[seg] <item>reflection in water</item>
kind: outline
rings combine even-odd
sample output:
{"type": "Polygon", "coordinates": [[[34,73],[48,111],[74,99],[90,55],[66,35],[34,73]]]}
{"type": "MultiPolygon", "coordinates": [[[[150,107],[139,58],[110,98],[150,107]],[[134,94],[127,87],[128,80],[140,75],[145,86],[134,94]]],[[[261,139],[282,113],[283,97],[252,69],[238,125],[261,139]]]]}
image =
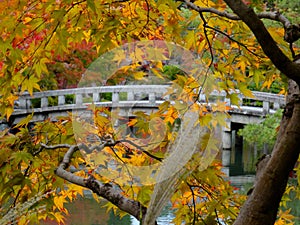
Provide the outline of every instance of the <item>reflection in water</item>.
{"type": "MultiPolygon", "coordinates": [[[[115,215],[111,212],[106,213],[106,208],[102,207],[105,203],[104,200],[102,204],[97,202],[92,198],[81,198],[72,203],[67,205],[70,214],[67,218],[66,224],[69,225],[141,225],[138,221],[132,217],[128,216],[128,215],[121,218],[115,215]]],[[[234,186],[238,186],[243,193],[247,192],[252,185],[249,176],[237,176],[229,178],[233,181],[234,186]]],[[[158,225],[171,225],[172,220],[174,216],[169,206],[164,209],[161,216],[158,219],[158,225]]],[[[300,206],[300,201],[292,201],[288,202],[288,206],[292,208],[292,214],[297,216],[299,218],[295,221],[295,225],[300,225],[300,206]]],[[[54,225],[58,223],[49,223],[47,225],[54,225]]],[[[293,199],[294,199],[294,196],[289,196],[293,199]]]]}
{"type": "Polygon", "coordinates": [[[127,215],[121,218],[113,213],[112,211],[106,213],[106,208],[102,207],[106,202],[99,203],[91,197],[87,197],[85,198],[80,198],[73,202],[67,205],[67,209],[68,209],[70,214],[67,218],[66,223],[68,225],[131,225],[131,219],[129,215],[127,215]]]}
{"type": "MultiPolygon", "coordinates": [[[[241,128],[242,127],[235,124],[235,128],[236,130],[232,130],[232,146],[230,162],[229,169],[229,179],[232,185],[239,188],[240,192],[245,194],[252,187],[254,179],[255,173],[255,165],[259,157],[260,157],[264,154],[270,154],[273,147],[266,144],[261,148],[258,148],[254,142],[250,144],[243,141],[242,137],[237,134],[237,130],[241,128]]],[[[291,214],[295,216],[295,225],[300,225],[300,200],[295,197],[295,192],[290,192],[290,195],[285,197],[291,199],[287,203],[287,207],[281,210],[291,209],[291,214]]],[[[289,179],[289,183],[298,186],[296,179],[289,179]]]]}
{"type": "MultiPolygon", "coordinates": [[[[67,206],[70,214],[67,218],[66,224],[69,225],[139,225],[140,223],[135,219],[133,217],[127,216],[120,218],[111,212],[107,213],[105,208],[101,207],[106,203],[99,204],[92,198],[81,198],[72,203],[67,206]]],[[[243,143],[235,133],[235,138],[231,155],[230,176],[230,180],[232,185],[239,188],[241,192],[246,193],[252,186],[254,178],[256,160],[261,154],[265,152],[265,149],[257,149],[253,146],[243,143]]],[[[294,193],[292,193],[290,197],[291,201],[286,204],[292,209],[291,213],[297,217],[294,225],[300,225],[300,201],[295,199],[294,193]]],[[[169,225],[174,217],[174,216],[170,207],[166,207],[162,214],[158,219],[158,225],[169,225]]],[[[45,223],[48,225],[57,223],[45,223]]]]}
{"type": "MultiPolygon", "coordinates": [[[[80,198],[73,202],[67,205],[67,210],[68,208],[70,214],[67,218],[66,225],[137,225],[141,224],[134,218],[128,215],[121,218],[113,213],[112,211],[106,213],[106,209],[102,206],[106,203],[104,202],[100,204],[91,197],[87,197],[85,198],[80,198]]],[[[174,216],[170,207],[166,207],[163,211],[161,216],[158,219],[158,225],[167,225],[172,224],[171,221],[173,220],[174,216]]],[[[55,223],[46,223],[48,225],[55,223]]]]}
{"type": "MultiPolygon", "coordinates": [[[[174,219],[174,215],[171,208],[171,205],[167,205],[162,211],[161,215],[162,216],[158,217],[157,222],[158,225],[171,225],[173,224],[172,221],[174,219]]],[[[140,225],[140,222],[134,218],[132,218],[132,225],[140,225]]]]}
{"type": "MultiPolygon", "coordinates": [[[[141,225],[138,221],[132,217],[128,216],[128,215],[121,218],[115,215],[111,211],[107,213],[105,208],[102,207],[104,203],[100,204],[91,198],[81,198],[72,203],[67,205],[70,214],[67,218],[66,224],[69,225],[141,225]]],[[[169,206],[164,209],[161,216],[158,219],[158,225],[171,225],[172,220],[174,216],[169,206]]],[[[291,213],[297,217],[294,225],[300,225],[300,206],[300,200],[288,202],[288,207],[293,208],[291,213]]],[[[241,178],[240,182],[238,177],[233,178],[237,183],[241,184],[241,181],[245,181],[244,186],[239,186],[242,190],[247,191],[252,185],[246,182],[249,181],[247,176],[238,176],[241,178]]],[[[45,223],[48,225],[57,223],[45,223]]],[[[294,196],[289,196],[293,199],[294,199],[294,196]]]]}

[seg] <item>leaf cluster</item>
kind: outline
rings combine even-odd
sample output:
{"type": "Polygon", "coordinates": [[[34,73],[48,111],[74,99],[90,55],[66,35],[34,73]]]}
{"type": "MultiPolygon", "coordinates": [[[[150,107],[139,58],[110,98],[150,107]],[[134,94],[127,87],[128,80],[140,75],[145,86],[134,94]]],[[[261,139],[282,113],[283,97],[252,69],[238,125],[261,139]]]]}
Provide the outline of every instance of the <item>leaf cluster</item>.
{"type": "MultiPolygon", "coordinates": [[[[1,135],[1,158],[0,162],[1,182],[0,188],[1,192],[0,201],[0,212],[3,224],[9,224],[13,221],[19,224],[25,224],[29,221],[37,223],[41,220],[48,219],[55,220],[58,222],[63,222],[64,214],[68,213],[63,204],[66,200],[71,201],[79,194],[83,194],[81,189],[76,188],[68,189],[58,194],[55,190],[63,190],[65,187],[65,182],[56,176],[54,170],[63,156],[64,151],[61,149],[50,151],[43,148],[40,144],[41,142],[58,143],[62,142],[66,143],[70,143],[75,140],[72,139],[73,133],[72,129],[67,122],[64,125],[47,121],[32,126],[29,122],[32,117],[29,116],[12,129],[3,131],[1,135]]],[[[76,159],[74,159],[74,165],[76,165],[76,159]]]]}
{"type": "MultiPolygon", "coordinates": [[[[80,187],[72,185],[57,177],[54,172],[66,152],[66,148],[46,149],[41,145],[73,144],[77,141],[89,144],[91,148],[100,144],[102,140],[108,137],[114,140],[114,144],[106,147],[100,152],[94,151],[90,152],[78,151],[72,159],[73,172],[83,177],[90,173],[103,183],[112,182],[123,191],[123,195],[137,200],[144,206],[148,206],[153,187],[153,177],[147,175],[157,172],[157,167],[144,168],[153,165],[166,156],[167,144],[175,140],[181,125],[181,118],[189,110],[199,113],[198,124],[210,130],[219,126],[226,126],[227,110],[225,99],[210,105],[205,101],[198,103],[201,94],[209,95],[212,91],[224,91],[231,104],[239,105],[238,92],[251,97],[251,85],[261,88],[270,88],[274,84],[280,84],[275,88],[282,90],[281,75],[264,53],[247,26],[240,21],[232,21],[209,12],[201,13],[189,9],[180,2],[171,0],[123,1],[63,1],[45,0],[40,2],[32,1],[7,1],[0,5],[0,115],[9,119],[12,114],[19,95],[27,91],[32,95],[34,91],[56,88],[75,86],[88,65],[90,74],[84,74],[88,85],[119,84],[125,81],[146,80],[150,72],[157,79],[173,81],[170,89],[167,94],[172,97],[160,105],[157,112],[150,113],[136,112],[131,120],[125,122],[115,130],[112,121],[115,117],[119,120],[125,119],[116,112],[111,113],[108,109],[91,109],[95,124],[80,118],[74,119],[71,115],[54,122],[47,120],[32,127],[28,126],[30,118],[25,119],[11,131],[6,131],[1,134],[0,151],[0,193],[1,217],[5,217],[12,209],[37,196],[43,196],[29,209],[18,217],[23,224],[29,221],[36,222],[47,217],[63,222],[62,213],[67,213],[64,204],[83,192],[80,187]],[[146,40],[151,49],[145,53],[138,48],[127,52],[128,56],[120,51],[126,42],[133,43],[138,40],[146,40]],[[167,44],[163,50],[153,44],[159,40],[178,43],[183,48],[189,50],[194,58],[172,50],[167,44]],[[90,64],[95,58],[106,52],[105,61],[90,64]],[[146,58],[151,58],[150,63],[145,63],[146,58]],[[133,61],[124,65],[125,59],[133,61]],[[38,211],[43,205],[45,212],[38,211]],[[108,51],[117,47],[118,51],[108,51]]],[[[223,178],[219,164],[208,165],[199,155],[206,146],[210,147],[215,157],[217,144],[205,137],[199,152],[185,169],[187,173],[179,179],[172,201],[173,206],[176,210],[175,224],[194,223],[215,224],[220,220],[230,223],[234,220],[244,198],[235,194],[235,190],[223,178]],[[198,170],[200,160],[208,169],[198,170]]],[[[273,144],[276,136],[275,132],[280,115],[279,111],[274,116],[270,116],[261,124],[248,126],[240,133],[247,141],[257,143],[260,147],[265,143],[273,144]]],[[[284,30],[272,23],[268,29],[271,34],[284,53],[291,56],[289,46],[283,40],[284,30]]],[[[229,10],[225,3],[218,1],[193,1],[197,6],[215,9],[224,12],[229,10]]],[[[260,12],[266,6],[260,1],[253,1],[251,6],[260,12]]],[[[297,2],[291,2],[296,11],[297,2]]],[[[280,1],[281,6],[288,1],[280,1]]],[[[111,96],[106,96],[107,100],[111,100],[111,96]]],[[[58,100],[52,99],[54,105],[58,100]]]]}

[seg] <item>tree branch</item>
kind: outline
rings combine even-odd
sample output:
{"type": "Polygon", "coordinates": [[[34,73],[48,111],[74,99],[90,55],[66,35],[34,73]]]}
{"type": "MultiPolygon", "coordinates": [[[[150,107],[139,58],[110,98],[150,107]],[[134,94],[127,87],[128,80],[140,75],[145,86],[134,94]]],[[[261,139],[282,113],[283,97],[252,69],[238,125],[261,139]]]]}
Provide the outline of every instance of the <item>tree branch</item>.
{"type": "MultiPolygon", "coordinates": [[[[238,15],[229,13],[225,11],[220,11],[214,8],[204,7],[200,7],[193,3],[187,0],[182,0],[188,7],[200,13],[207,12],[215,14],[221,17],[223,17],[227,18],[231,20],[242,20],[240,16],[238,15]]],[[[284,28],[287,28],[291,26],[292,25],[290,21],[283,15],[279,12],[262,12],[257,14],[258,18],[263,19],[269,19],[275,21],[277,21],[283,24],[284,28]]]]}
{"type": "MultiPolygon", "coordinates": [[[[138,220],[142,220],[141,216],[145,215],[147,208],[143,206],[137,201],[127,198],[122,195],[122,191],[116,184],[110,183],[103,183],[97,180],[91,175],[86,179],[82,177],[76,175],[66,170],[70,164],[73,154],[78,150],[82,148],[88,148],[85,144],[75,145],[61,144],[53,146],[49,146],[41,143],[41,146],[47,149],[69,148],[68,149],[62,161],[58,167],[55,172],[57,176],[72,183],[89,189],[95,193],[99,196],[109,201],[115,205],[121,210],[128,213],[133,216],[138,220]]],[[[105,142],[101,146],[105,147],[105,142]]]]}
{"type": "Polygon", "coordinates": [[[234,42],[246,49],[248,52],[256,56],[257,57],[261,57],[261,56],[252,51],[244,44],[236,40],[226,33],[216,28],[212,27],[208,25],[205,26],[208,28],[214,30],[214,31],[219,33],[223,35],[233,42],[234,42]]]}
{"type": "Polygon", "coordinates": [[[197,224],[196,223],[197,215],[196,207],[196,203],[195,199],[196,199],[194,191],[192,185],[191,186],[188,182],[187,184],[192,194],[192,198],[193,210],[193,225],[197,224]]]}
{"type": "Polygon", "coordinates": [[[300,83],[300,62],[293,62],[283,53],[269,33],[261,20],[263,18],[271,19],[281,22],[285,29],[285,35],[284,39],[288,42],[291,43],[300,38],[300,30],[298,26],[293,25],[282,15],[276,12],[267,12],[256,14],[253,9],[244,4],[241,0],[224,0],[231,9],[236,13],[236,17],[225,12],[221,12],[195,6],[185,0],[184,2],[190,7],[197,11],[210,12],[234,20],[242,20],[252,31],[267,57],[272,61],[275,66],[289,78],[296,82],[289,82],[289,94],[287,98],[287,105],[281,122],[277,140],[270,158],[264,161],[257,177],[253,191],[243,206],[234,224],[239,225],[249,224],[256,225],[261,225],[262,221],[266,225],[274,224],[276,217],[279,204],[287,184],[289,172],[291,171],[299,156],[300,142],[299,144],[300,132],[300,96],[298,86],[300,83]]]}
{"type": "Polygon", "coordinates": [[[193,3],[187,0],[182,0],[188,7],[200,13],[208,12],[211,13],[215,14],[219,16],[227,18],[233,20],[240,20],[239,16],[235,15],[236,14],[231,14],[225,11],[220,11],[214,8],[212,8],[200,7],[193,3]]]}
{"type": "Polygon", "coordinates": [[[285,55],[277,45],[277,44],[271,36],[262,22],[256,13],[250,8],[241,1],[231,0],[224,0],[227,4],[240,18],[251,30],[255,36],[257,40],[261,46],[264,52],[270,59],[277,68],[288,77],[293,80],[300,84],[300,65],[293,62],[285,55]]]}
{"type": "MultiPolygon", "coordinates": [[[[234,224],[237,225],[243,225],[245,224],[260,225],[263,220],[265,225],[271,225],[275,222],[280,201],[285,190],[290,172],[293,168],[299,156],[300,150],[300,142],[298,141],[300,137],[300,95],[298,86],[295,82],[290,80],[289,83],[289,93],[287,97],[287,102],[274,148],[271,156],[269,159],[265,158],[256,180],[254,189],[242,208],[234,224]]],[[[260,162],[257,166],[260,167],[260,162]]]]}
{"type": "Polygon", "coordinates": [[[161,162],[164,159],[160,157],[158,157],[152,154],[146,150],[142,147],[129,140],[123,139],[121,140],[119,140],[115,142],[115,144],[122,143],[120,144],[125,143],[127,143],[133,146],[140,151],[148,156],[161,162]]]}
{"type": "MultiPolygon", "coordinates": [[[[274,11],[270,12],[261,12],[256,14],[257,18],[262,19],[267,19],[280,22],[283,26],[285,30],[284,40],[288,42],[288,43],[292,43],[300,39],[300,26],[298,25],[294,25],[283,15],[279,12],[277,11],[274,11]]],[[[223,17],[227,18],[231,20],[243,20],[241,16],[238,14],[232,14],[225,11],[220,11],[214,8],[202,7],[200,7],[193,3],[187,0],[182,0],[188,7],[200,13],[202,13],[206,12],[215,14],[221,17],[223,17]]]]}

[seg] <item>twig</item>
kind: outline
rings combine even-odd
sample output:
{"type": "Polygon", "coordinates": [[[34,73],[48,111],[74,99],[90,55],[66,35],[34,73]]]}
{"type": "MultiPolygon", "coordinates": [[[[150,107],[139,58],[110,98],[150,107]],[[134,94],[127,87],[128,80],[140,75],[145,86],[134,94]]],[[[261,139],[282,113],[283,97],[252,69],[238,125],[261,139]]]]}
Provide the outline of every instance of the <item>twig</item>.
{"type": "Polygon", "coordinates": [[[217,221],[219,225],[223,225],[222,224],[219,219],[218,214],[216,208],[214,210],[215,212],[217,221]]]}
{"type": "Polygon", "coordinates": [[[188,185],[190,190],[191,190],[192,196],[193,208],[194,212],[193,215],[194,213],[193,217],[194,215],[193,224],[194,225],[196,224],[196,216],[197,218],[196,209],[195,194],[192,186],[188,183],[186,184],[188,185]]]}
{"type": "Polygon", "coordinates": [[[119,140],[115,142],[116,144],[121,143],[128,143],[133,146],[139,150],[143,153],[152,158],[157,160],[161,162],[164,159],[160,157],[158,157],[152,154],[146,150],[144,149],[140,146],[129,140],[123,139],[124,140],[119,140]]]}
{"type": "Polygon", "coordinates": [[[203,87],[207,79],[208,73],[213,63],[214,59],[213,51],[212,50],[212,46],[208,38],[207,32],[206,27],[207,29],[207,22],[204,17],[202,13],[203,12],[199,12],[200,18],[202,19],[203,23],[204,32],[205,38],[208,44],[209,49],[211,57],[211,59],[210,64],[209,64],[205,74],[205,76],[199,91],[196,99],[195,102],[198,101],[199,101],[200,96],[203,90],[203,87]]]}
{"type": "Polygon", "coordinates": [[[149,23],[150,21],[150,6],[148,0],[145,0],[146,5],[147,9],[147,17],[146,24],[142,27],[141,31],[140,31],[138,36],[141,35],[144,30],[149,23]]]}
{"type": "MultiPolygon", "coordinates": [[[[215,14],[219,16],[227,18],[231,20],[235,20],[237,21],[242,19],[237,15],[229,13],[225,11],[220,11],[214,8],[204,7],[200,7],[193,3],[187,0],[180,0],[183,2],[190,8],[200,13],[202,13],[206,12],[215,14]]],[[[291,22],[283,15],[279,12],[278,11],[276,12],[265,12],[257,13],[258,18],[263,19],[268,19],[272,20],[277,21],[283,24],[284,27],[287,28],[291,26],[291,22]]]]}
{"type": "Polygon", "coordinates": [[[254,52],[249,49],[246,45],[236,40],[229,35],[222,31],[216,28],[212,27],[208,25],[206,27],[215,31],[225,36],[230,40],[245,48],[247,51],[254,55],[258,57],[262,57],[260,56],[254,52]]]}
{"type": "Polygon", "coordinates": [[[293,60],[294,59],[296,55],[294,50],[293,47],[293,43],[291,42],[290,41],[289,46],[292,56],[293,60]]]}

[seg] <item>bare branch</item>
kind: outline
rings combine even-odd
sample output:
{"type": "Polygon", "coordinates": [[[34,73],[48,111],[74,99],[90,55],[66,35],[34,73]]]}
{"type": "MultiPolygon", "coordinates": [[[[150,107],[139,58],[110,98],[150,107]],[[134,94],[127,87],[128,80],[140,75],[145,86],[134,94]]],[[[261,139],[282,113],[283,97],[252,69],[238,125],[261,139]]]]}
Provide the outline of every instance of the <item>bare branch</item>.
{"type": "MultiPolygon", "coordinates": [[[[298,25],[294,25],[282,14],[278,11],[272,11],[268,12],[264,12],[258,13],[255,15],[260,19],[267,19],[280,22],[283,26],[285,30],[284,40],[288,42],[288,43],[292,43],[296,41],[300,38],[300,26],[298,25]]],[[[215,14],[221,17],[223,17],[227,18],[231,20],[242,20],[240,16],[235,14],[229,13],[225,11],[220,11],[214,8],[202,7],[200,7],[193,3],[187,0],[182,0],[188,7],[200,13],[204,13],[206,12],[215,14]]]]}
{"type": "Polygon", "coordinates": [[[268,19],[282,23],[283,27],[286,28],[290,27],[292,25],[290,21],[283,15],[279,12],[278,11],[276,12],[262,12],[257,14],[258,18],[263,19],[268,19]]]}
{"type": "Polygon", "coordinates": [[[140,36],[147,27],[150,21],[150,6],[148,0],[145,0],[145,2],[147,9],[147,19],[145,24],[142,28],[141,31],[140,31],[138,36],[140,36]]]}
{"type": "Polygon", "coordinates": [[[215,14],[222,17],[225,17],[232,20],[240,20],[239,16],[235,15],[236,14],[231,14],[225,11],[220,11],[214,8],[212,8],[200,7],[191,2],[187,0],[182,0],[188,7],[200,13],[202,13],[207,12],[215,14]]]}
{"type": "MultiPolygon", "coordinates": [[[[208,12],[211,13],[215,14],[219,16],[227,18],[231,20],[241,20],[241,19],[238,15],[226,12],[227,11],[220,11],[214,8],[204,7],[200,7],[191,2],[187,0],[182,0],[188,7],[200,13],[208,12]]],[[[257,14],[258,18],[263,19],[268,19],[272,20],[277,21],[283,24],[284,27],[287,28],[291,26],[291,22],[283,15],[279,12],[262,12],[257,14]]]]}
{"type": "Polygon", "coordinates": [[[87,187],[98,195],[104,198],[112,203],[118,207],[119,209],[124,211],[130,214],[136,218],[136,219],[141,220],[141,215],[145,215],[147,208],[143,206],[137,201],[125,197],[121,194],[121,190],[115,185],[111,183],[108,183],[104,184],[97,180],[92,176],[89,176],[89,178],[85,180],[86,187],[87,187]]]}
{"type": "MultiPolygon", "coordinates": [[[[64,157],[58,168],[56,169],[55,173],[60,177],[70,182],[78,185],[84,187],[86,187],[86,185],[84,181],[84,178],[81,177],[71,173],[71,172],[66,171],[66,170],[68,167],[71,160],[73,154],[79,149],[77,145],[72,145],[68,150],[64,156],[64,157]]],[[[57,146],[53,146],[53,147],[57,147],[58,145],[57,146]]],[[[46,146],[49,147],[51,146],[46,146]]],[[[54,149],[56,148],[51,148],[54,149]]],[[[50,147],[49,149],[51,149],[50,147]]]]}
{"type": "Polygon", "coordinates": [[[122,143],[128,143],[136,148],[148,156],[161,162],[164,159],[160,157],[158,157],[152,154],[146,150],[144,149],[140,146],[129,140],[123,139],[125,140],[119,140],[115,142],[115,144],[122,143]]]}
{"type": "Polygon", "coordinates": [[[207,32],[207,22],[204,17],[202,13],[203,12],[199,12],[200,18],[201,18],[203,22],[203,26],[205,38],[208,45],[211,58],[211,60],[209,64],[205,73],[205,76],[201,86],[198,92],[196,100],[197,102],[200,98],[200,96],[203,90],[204,85],[206,82],[208,75],[210,69],[213,64],[214,60],[214,56],[211,43],[208,37],[207,32]]]}
{"type": "Polygon", "coordinates": [[[192,198],[193,210],[194,214],[193,212],[193,225],[197,224],[196,223],[197,216],[196,205],[196,200],[195,200],[196,198],[192,185],[191,186],[188,182],[187,184],[192,194],[192,198]]]}
{"type": "MultiPolygon", "coordinates": [[[[136,219],[141,220],[141,216],[145,215],[147,208],[143,206],[137,201],[127,198],[122,195],[122,191],[116,184],[110,183],[102,183],[101,181],[97,180],[91,175],[86,179],[82,177],[76,175],[66,170],[71,162],[71,159],[74,153],[81,148],[88,148],[85,144],[76,145],[60,144],[52,146],[44,145],[46,144],[41,144],[41,146],[47,149],[69,148],[68,149],[62,161],[58,167],[55,172],[57,176],[72,183],[89,189],[95,193],[99,196],[109,201],[114,204],[120,209],[128,213],[136,218],[136,219]]],[[[105,147],[105,142],[101,146],[105,147]]]]}
{"type": "Polygon", "coordinates": [[[68,144],[61,144],[50,146],[47,145],[43,143],[40,143],[41,146],[47,149],[50,149],[54,150],[52,149],[65,148],[69,148],[72,146],[68,144]]]}

